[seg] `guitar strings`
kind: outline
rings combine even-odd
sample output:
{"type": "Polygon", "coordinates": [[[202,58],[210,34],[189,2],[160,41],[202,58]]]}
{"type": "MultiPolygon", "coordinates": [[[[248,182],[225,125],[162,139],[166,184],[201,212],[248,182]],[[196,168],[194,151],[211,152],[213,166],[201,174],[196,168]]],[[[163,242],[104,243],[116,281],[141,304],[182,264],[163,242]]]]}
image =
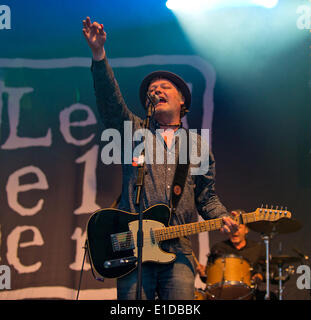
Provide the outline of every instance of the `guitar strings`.
{"type": "MultiPolygon", "coordinates": [[[[159,242],[193,234],[206,231],[211,231],[219,229],[223,226],[222,218],[192,223],[184,225],[179,225],[162,228],[152,230],[151,228],[152,236],[148,235],[144,237],[144,242],[147,244],[152,244],[150,243],[158,244],[159,242]]],[[[272,220],[266,217],[265,218],[265,213],[261,213],[259,216],[254,213],[248,213],[246,214],[242,214],[242,222],[247,223],[254,222],[258,220],[272,220]]],[[[130,247],[134,242],[134,238],[132,232],[128,231],[125,236],[126,240],[121,240],[121,246],[123,251],[127,249],[123,247],[130,247]]]]}

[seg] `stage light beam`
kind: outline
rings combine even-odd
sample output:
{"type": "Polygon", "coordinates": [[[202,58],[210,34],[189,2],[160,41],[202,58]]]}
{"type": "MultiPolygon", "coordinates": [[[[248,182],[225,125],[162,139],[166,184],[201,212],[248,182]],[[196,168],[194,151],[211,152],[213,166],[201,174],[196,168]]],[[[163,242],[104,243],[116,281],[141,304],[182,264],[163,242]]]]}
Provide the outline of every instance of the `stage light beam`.
{"type": "MultiPolygon", "coordinates": [[[[233,6],[232,3],[237,4],[243,2],[234,0],[226,1],[227,0],[219,1],[214,0],[213,3],[229,3],[229,6],[211,10],[200,10],[197,12],[186,10],[174,9],[173,12],[185,34],[198,54],[209,59],[213,59],[214,63],[218,65],[219,70],[242,73],[243,72],[248,73],[251,69],[253,73],[259,72],[270,61],[289,48],[308,36],[308,34],[297,34],[295,15],[297,7],[294,2],[285,3],[275,0],[252,0],[252,5],[245,6],[246,2],[251,3],[250,1],[243,1],[244,6],[233,6]]],[[[195,0],[190,0],[187,5],[200,3],[195,0]]],[[[177,2],[180,6],[185,0],[179,0],[177,2]]],[[[175,0],[170,0],[169,6],[171,6],[175,0]]]]}
{"type": "Polygon", "coordinates": [[[258,4],[256,5],[262,6],[266,8],[271,9],[275,7],[278,3],[278,0],[253,0],[253,1],[255,5],[258,4]]]}
{"type": "Polygon", "coordinates": [[[191,13],[195,12],[199,12],[211,10],[215,10],[225,8],[240,7],[259,6],[270,9],[274,8],[278,4],[278,0],[167,0],[166,5],[170,10],[175,11],[179,11],[191,13]]]}

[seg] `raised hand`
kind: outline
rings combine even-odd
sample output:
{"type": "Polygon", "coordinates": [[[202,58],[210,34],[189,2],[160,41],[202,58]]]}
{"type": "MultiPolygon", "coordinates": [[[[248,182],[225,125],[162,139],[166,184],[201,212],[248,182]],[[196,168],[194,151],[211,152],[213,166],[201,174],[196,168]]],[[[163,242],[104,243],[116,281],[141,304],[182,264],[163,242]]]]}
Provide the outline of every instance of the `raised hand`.
{"type": "Polygon", "coordinates": [[[106,32],[104,30],[103,25],[96,22],[91,23],[91,21],[89,17],[87,17],[86,20],[83,20],[83,33],[86,40],[93,53],[93,59],[98,61],[103,59],[105,56],[105,51],[104,46],[107,36],[106,32]]]}

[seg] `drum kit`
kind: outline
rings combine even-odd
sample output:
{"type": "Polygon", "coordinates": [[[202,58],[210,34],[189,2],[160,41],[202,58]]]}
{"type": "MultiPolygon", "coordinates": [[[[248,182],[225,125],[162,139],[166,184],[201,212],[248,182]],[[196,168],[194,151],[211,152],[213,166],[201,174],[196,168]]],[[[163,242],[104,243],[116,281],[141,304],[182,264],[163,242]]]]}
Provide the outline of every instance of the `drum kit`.
{"type": "MultiPolygon", "coordinates": [[[[248,261],[241,257],[232,254],[220,256],[211,263],[208,263],[206,275],[207,275],[206,286],[205,290],[201,289],[195,289],[195,300],[254,300],[258,299],[255,294],[257,286],[251,278],[251,274],[252,268],[248,261]]],[[[274,222],[263,221],[248,223],[248,228],[261,234],[261,237],[265,245],[265,256],[259,262],[265,270],[265,292],[264,299],[269,300],[274,299],[283,300],[283,283],[289,279],[290,275],[294,273],[294,267],[288,265],[301,261],[301,257],[290,256],[286,255],[278,255],[272,256],[270,253],[270,243],[273,237],[278,234],[286,234],[298,231],[302,226],[296,219],[282,219],[274,222]],[[278,284],[278,295],[273,294],[271,298],[270,283],[278,284]]]]}

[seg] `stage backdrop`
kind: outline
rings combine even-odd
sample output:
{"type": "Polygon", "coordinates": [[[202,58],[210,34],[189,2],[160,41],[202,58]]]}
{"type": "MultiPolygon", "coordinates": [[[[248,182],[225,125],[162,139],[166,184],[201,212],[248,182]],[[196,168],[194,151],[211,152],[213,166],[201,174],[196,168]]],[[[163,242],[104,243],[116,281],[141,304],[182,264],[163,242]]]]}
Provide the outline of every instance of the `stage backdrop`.
{"type": "MultiPolygon", "coordinates": [[[[109,207],[119,194],[121,187],[120,165],[104,165],[101,161],[101,151],[106,143],[101,141],[103,127],[96,107],[92,79],[90,71],[91,55],[82,34],[82,21],[87,15],[104,24],[108,34],[107,54],[128,106],[138,116],[145,117],[139,102],[138,87],[144,76],[153,70],[166,69],[181,75],[187,82],[193,94],[191,112],[183,120],[185,126],[193,129],[210,128],[210,140],[216,159],[218,195],[229,210],[240,208],[250,212],[264,204],[287,207],[304,226],[299,232],[274,237],[271,244],[273,254],[297,255],[292,248],[297,248],[307,255],[311,253],[309,230],[311,224],[309,212],[310,204],[311,173],[310,156],[310,108],[308,88],[308,43],[304,40],[299,42],[246,72],[232,67],[227,69],[223,66],[229,61],[228,52],[220,52],[216,56],[196,51],[182,30],[173,14],[157,1],[133,1],[107,5],[102,0],[86,4],[82,1],[53,2],[44,5],[41,1],[28,1],[24,3],[9,1],[5,4],[10,8],[10,27],[0,30],[1,51],[0,59],[0,263],[2,267],[0,299],[75,299],[83,260],[87,221],[92,213],[100,208],[109,207]]],[[[93,277],[88,259],[85,263],[79,299],[116,299],[115,280],[96,281],[93,277]]],[[[192,238],[196,254],[201,263],[205,263],[211,245],[225,238],[217,232],[192,238]]],[[[297,266],[306,262],[302,261],[294,265],[294,273],[286,284],[284,294],[287,299],[310,299],[309,291],[296,288],[297,266]]],[[[251,232],[249,237],[262,241],[259,234],[251,232]]],[[[195,286],[204,287],[198,278],[195,286]]],[[[293,11],[292,20],[297,19],[293,11]]]]}

